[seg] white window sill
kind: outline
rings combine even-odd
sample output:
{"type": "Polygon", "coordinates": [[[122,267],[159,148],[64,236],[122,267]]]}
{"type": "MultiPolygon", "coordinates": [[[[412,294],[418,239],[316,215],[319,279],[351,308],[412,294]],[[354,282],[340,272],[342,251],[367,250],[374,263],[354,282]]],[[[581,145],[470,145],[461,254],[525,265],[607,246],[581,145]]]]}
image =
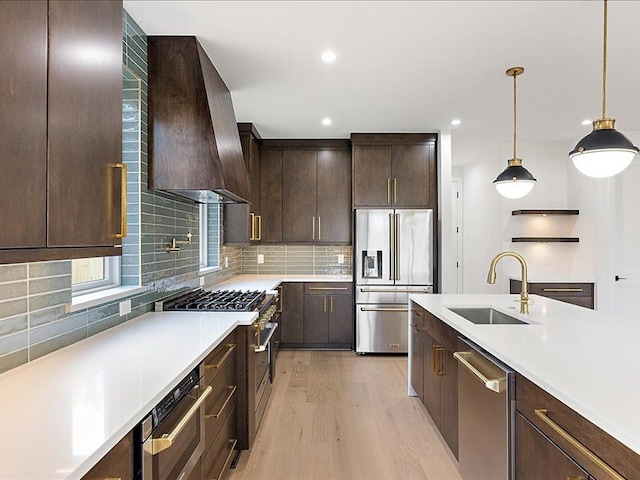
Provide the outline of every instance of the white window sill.
{"type": "Polygon", "coordinates": [[[115,300],[147,291],[147,287],[143,286],[121,286],[92,293],[74,296],[71,303],[65,304],[65,312],[70,313],[100,305],[115,300]]]}
{"type": "Polygon", "coordinates": [[[215,267],[203,267],[199,269],[199,273],[202,275],[205,275],[213,273],[219,271],[223,270],[223,268],[219,266],[215,267]]]}

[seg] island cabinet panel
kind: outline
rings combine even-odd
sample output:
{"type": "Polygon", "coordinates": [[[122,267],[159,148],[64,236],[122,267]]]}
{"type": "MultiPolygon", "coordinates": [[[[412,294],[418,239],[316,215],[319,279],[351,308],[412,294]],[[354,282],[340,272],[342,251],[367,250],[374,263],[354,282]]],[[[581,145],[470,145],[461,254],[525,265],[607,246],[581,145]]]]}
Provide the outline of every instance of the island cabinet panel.
{"type": "Polygon", "coordinates": [[[123,233],[123,186],[126,182],[121,162],[122,17],[122,2],[114,1],[78,2],[61,0],[24,2],[14,1],[0,2],[0,36],[3,40],[3,54],[0,60],[0,87],[3,91],[2,130],[0,134],[3,174],[0,183],[0,203],[6,226],[0,234],[0,263],[10,263],[121,254],[117,246],[123,233]],[[89,45],[100,51],[100,62],[77,51],[77,45],[89,45]]]}
{"type": "Polygon", "coordinates": [[[454,455],[458,456],[458,387],[457,364],[452,356],[457,347],[458,336],[457,332],[415,303],[411,301],[411,346],[412,369],[411,376],[412,385],[454,455]],[[418,378],[421,371],[422,379],[418,378]]]}
{"type": "Polygon", "coordinates": [[[82,477],[82,480],[102,480],[109,479],[134,480],[134,437],[133,432],[130,432],[115,445],[89,472],[82,477]]]}
{"type": "Polygon", "coordinates": [[[416,208],[437,208],[436,134],[352,134],[353,155],[353,207],[393,207],[416,208]]]}
{"type": "MultiPolygon", "coordinates": [[[[524,474],[531,460],[525,452],[543,448],[550,449],[549,445],[542,447],[538,444],[546,442],[562,452],[591,476],[597,479],[608,479],[623,478],[629,480],[640,480],[640,456],[602,430],[557,399],[518,373],[516,379],[516,408],[520,415],[540,434],[536,437],[523,426],[516,430],[516,472],[522,472],[517,478],[535,478],[524,474]]],[[[549,476],[540,478],[566,478],[565,463],[559,461],[557,467],[549,464],[549,476]]]]}
{"type": "Polygon", "coordinates": [[[283,152],[279,150],[262,149],[261,154],[261,187],[260,194],[261,216],[261,243],[282,243],[283,239],[283,193],[282,189],[283,177],[283,152]]]}
{"type": "Polygon", "coordinates": [[[282,309],[279,328],[281,329],[281,345],[284,347],[293,347],[300,346],[303,342],[303,327],[304,305],[304,283],[300,282],[282,283],[281,296],[281,300],[282,309]]]}

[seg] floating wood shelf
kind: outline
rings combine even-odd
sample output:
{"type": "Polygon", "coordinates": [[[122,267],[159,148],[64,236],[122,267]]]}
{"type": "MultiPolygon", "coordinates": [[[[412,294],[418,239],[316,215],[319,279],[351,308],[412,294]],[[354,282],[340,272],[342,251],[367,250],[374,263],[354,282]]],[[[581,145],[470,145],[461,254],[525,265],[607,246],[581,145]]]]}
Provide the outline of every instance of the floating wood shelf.
{"type": "Polygon", "coordinates": [[[541,210],[533,209],[523,209],[521,210],[516,210],[512,211],[512,215],[540,215],[544,216],[549,215],[579,215],[579,210],[557,209],[539,209],[541,210]]]}
{"type": "Polygon", "coordinates": [[[511,241],[516,243],[523,242],[546,242],[569,243],[578,243],[580,238],[574,237],[513,237],[511,241]]]}

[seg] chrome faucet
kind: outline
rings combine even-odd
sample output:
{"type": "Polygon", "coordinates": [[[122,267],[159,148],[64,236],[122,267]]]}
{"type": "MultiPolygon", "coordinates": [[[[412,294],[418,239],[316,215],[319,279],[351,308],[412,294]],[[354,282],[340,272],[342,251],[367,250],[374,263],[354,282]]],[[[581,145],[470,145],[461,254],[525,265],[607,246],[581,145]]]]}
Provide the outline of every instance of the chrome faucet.
{"type": "Polygon", "coordinates": [[[492,260],[487,278],[487,282],[490,284],[495,284],[496,278],[496,266],[499,260],[505,257],[510,256],[515,258],[521,263],[521,271],[522,283],[520,303],[520,313],[527,314],[529,313],[528,283],[527,276],[527,267],[526,262],[520,254],[510,251],[505,251],[496,255],[492,260]]]}

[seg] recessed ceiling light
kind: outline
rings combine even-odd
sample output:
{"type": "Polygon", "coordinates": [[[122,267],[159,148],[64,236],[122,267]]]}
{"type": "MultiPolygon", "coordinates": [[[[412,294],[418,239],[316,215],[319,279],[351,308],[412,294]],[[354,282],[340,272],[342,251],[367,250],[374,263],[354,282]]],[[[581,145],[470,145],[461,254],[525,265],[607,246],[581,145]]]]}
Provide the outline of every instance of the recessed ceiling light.
{"type": "Polygon", "coordinates": [[[322,60],[326,63],[331,63],[335,61],[336,59],[336,55],[334,52],[330,51],[325,51],[322,55],[322,60]]]}
{"type": "Polygon", "coordinates": [[[581,125],[592,125],[592,120],[590,119],[586,119],[581,122],[581,125]]]}
{"type": "Polygon", "coordinates": [[[452,125],[456,126],[461,124],[461,120],[459,119],[454,119],[451,121],[451,125],[452,125]]]}
{"type": "Polygon", "coordinates": [[[325,118],[322,120],[322,124],[325,126],[330,126],[332,124],[332,120],[329,118],[325,118]]]}

